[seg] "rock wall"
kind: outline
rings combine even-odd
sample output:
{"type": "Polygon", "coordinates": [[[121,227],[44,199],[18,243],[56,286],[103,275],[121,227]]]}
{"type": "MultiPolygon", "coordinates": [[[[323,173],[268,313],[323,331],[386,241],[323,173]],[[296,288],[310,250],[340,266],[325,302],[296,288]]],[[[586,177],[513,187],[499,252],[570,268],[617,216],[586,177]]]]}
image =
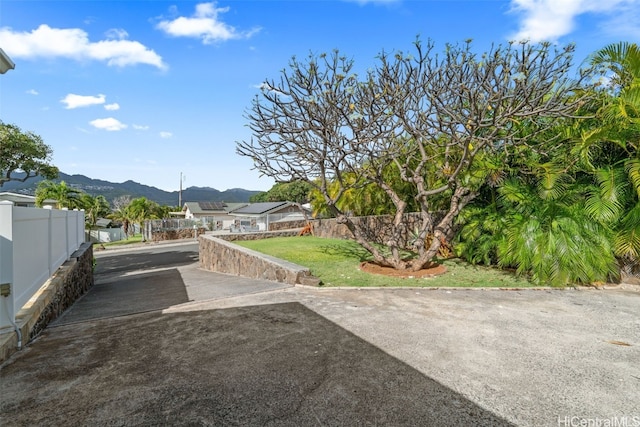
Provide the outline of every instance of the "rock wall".
{"type": "MultiPolygon", "coordinates": [[[[207,270],[250,278],[267,280],[294,285],[308,285],[315,286],[320,285],[320,280],[312,276],[309,269],[298,265],[245,248],[211,235],[204,235],[199,237],[199,249],[200,267],[207,270]]],[[[255,233],[263,236],[268,233],[255,233]]]]}
{"type": "MultiPolygon", "coordinates": [[[[72,254],[69,260],[65,262],[22,309],[16,314],[16,323],[21,332],[23,346],[38,335],[47,325],[58,317],[94,285],[93,264],[93,245],[88,242],[82,244],[78,250],[72,254]]],[[[17,350],[18,338],[14,330],[7,333],[0,334],[0,364],[17,350]]]]}
{"type": "MultiPolygon", "coordinates": [[[[308,221],[302,220],[297,220],[295,221],[289,221],[277,222],[269,223],[269,231],[275,231],[293,229],[299,229],[305,227],[308,221]]],[[[312,222],[313,220],[309,221],[312,222]]]]}
{"type": "Polygon", "coordinates": [[[272,231],[266,232],[242,233],[219,234],[214,237],[227,241],[257,240],[268,238],[279,237],[286,237],[297,236],[299,232],[298,228],[293,230],[272,231]]]}
{"type": "MultiPolygon", "coordinates": [[[[389,230],[393,220],[392,216],[384,215],[386,216],[367,216],[351,218],[357,226],[361,228],[369,237],[371,241],[383,244],[390,238],[389,230]]],[[[328,219],[317,219],[313,221],[313,231],[315,236],[326,238],[351,239],[354,237],[345,224],[340,223],[333,217],[328,219]]],[[[406,227],[402,237],[405,242],[409,242],[412,236],[411,232],[419,225],[420,217],[417,213],[406,214],[406,227]]]]}
{"type": "MultiPolygon", "coordinates": [[[[47,325],[58,317],[80,297],[86,293],[94,284],[93,265],[93,246],[89,243],[84,243],[77,251],[73,253],[68,261],[59,268],[49,282],[49,289],[38,296],[44,298],[46,293],[51,293],[51,298],[40,313],[37,319],[34,323],[30,331],[29,338],[31,339],[38,335],[47,325]]],[[[20,313],[16,316],[20,318],[20,313]]]]}
{"type": "MultiPolygon", "coordinates": [[[[150,240],[154,242],[164,241],[168,240],[191,239],[195,239],[197,236],[194,234],[196,230],[192,228],[184,228],[182,229],[177,229],[155,230],[151,232],[151,236],[150,240]]],[[[197,235],[205,234],[206,230],[204,227],[197,228],[197,235]]]]}

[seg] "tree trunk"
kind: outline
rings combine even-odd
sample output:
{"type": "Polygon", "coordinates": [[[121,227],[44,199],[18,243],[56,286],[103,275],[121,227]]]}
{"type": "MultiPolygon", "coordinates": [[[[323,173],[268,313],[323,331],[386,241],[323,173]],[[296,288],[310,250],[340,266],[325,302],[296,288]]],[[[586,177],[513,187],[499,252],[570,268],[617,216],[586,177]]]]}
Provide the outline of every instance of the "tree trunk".
{"type": "Polygon", "coordinates": [[[412,260],[410,268],[414,271],[418,271],[423,268],[433,260],[438,253],[443,243],[448,242],[453,238],[454,234],[453,224],[457,216],[460,212],[477,194],[465,187],[460,186],[455,189],[448,212],[436,226],[433,233],[433,238],[427,250],[422,253],[419,257],[412,260]]]}

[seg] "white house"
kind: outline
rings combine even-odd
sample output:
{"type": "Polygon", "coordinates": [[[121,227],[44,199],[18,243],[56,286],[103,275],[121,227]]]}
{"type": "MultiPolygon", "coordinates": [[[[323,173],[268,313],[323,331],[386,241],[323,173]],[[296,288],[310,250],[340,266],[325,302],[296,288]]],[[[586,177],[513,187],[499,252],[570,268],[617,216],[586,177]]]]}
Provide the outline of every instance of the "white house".
{"type": "Polygon", "coordinates": [[[258,203],[253,203],[229,212],[229,215],[236,218],[231,229],[233,231],[263,231],[269,229],[269,224],[275,222],[284,221],[305,220],[304,215],[299,205],[292,202],[262,202],[258,203]]]}
{"type": "Polygon", "coordinates": [[[246,203],[237,203],[215,202],[201,202],[185,202],[182,209],[185,219],[193,219],[207,217],[225,217],[227,220],[230,211],[249,205],[246,203]]]}
{"type": "MultiPolygon", "coordinates": [[[[0,201],[10,201],[14,203],[14,206],[23,207],[36,207],[35,196],[21,194],[9,192],[0,192],[0,201]]],[[[45,199],[43,203],[43,207],[47,206],[52,207],[56,207],[56,200],[50,199],[45,199]]]]}

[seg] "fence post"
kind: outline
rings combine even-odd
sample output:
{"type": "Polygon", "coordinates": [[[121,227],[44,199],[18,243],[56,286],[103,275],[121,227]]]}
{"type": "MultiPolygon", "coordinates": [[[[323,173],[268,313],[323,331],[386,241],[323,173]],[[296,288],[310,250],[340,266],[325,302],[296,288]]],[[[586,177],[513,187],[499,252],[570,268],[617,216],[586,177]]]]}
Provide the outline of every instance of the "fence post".
{"type": "Polygon", "coordinates": [[[3,291],[3,295],[8,291],[10,295],[4,296],[0,296],[0,330],[8,327],[12,327],[12,323],[15,321],[14,294],[13,263],[13,210],[14,206],[13,202],[7,201],[0,201],[0,287],[3,291]]]}
{"type": "Polygon", "coordinates": [[[53,207],[49,206],[45,207],[48,211],[48,222],[47,226],[48,234],[47,238],[48,250],[48,261],[47,259],[48,276],[51,277],[54,271],[53,267],[54,261],[53,262],[54,257],[53,228],[53,207]]]}
{"type": "Polygon", "coordinates": [[[77,216],[76,221],[78,233],[77,236],[77,243],[78,249],[85,241],[89,241],[90,240],[86,239],[85,226],[85,211],[86,210],[82,209],[77,216]]]}

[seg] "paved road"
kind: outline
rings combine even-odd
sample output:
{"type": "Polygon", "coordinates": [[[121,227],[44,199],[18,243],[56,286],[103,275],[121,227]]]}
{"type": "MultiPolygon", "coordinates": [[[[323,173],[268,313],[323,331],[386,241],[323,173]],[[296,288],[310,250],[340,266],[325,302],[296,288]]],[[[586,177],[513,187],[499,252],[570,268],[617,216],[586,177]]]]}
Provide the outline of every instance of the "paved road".
{"type": "Polygon", "coordinates": [[[383,290],[348,290],[293,287],[217,274],[198,269],[193,253],[185,247],[166,247],[155,253],[139,251],[99,256],[97,285],[37,340],[0,368],[0,425],[490,425],[576,425],[594,420],[640,425],[640,292],[629,290],[512,291],[387,289],[383,290]]]}

